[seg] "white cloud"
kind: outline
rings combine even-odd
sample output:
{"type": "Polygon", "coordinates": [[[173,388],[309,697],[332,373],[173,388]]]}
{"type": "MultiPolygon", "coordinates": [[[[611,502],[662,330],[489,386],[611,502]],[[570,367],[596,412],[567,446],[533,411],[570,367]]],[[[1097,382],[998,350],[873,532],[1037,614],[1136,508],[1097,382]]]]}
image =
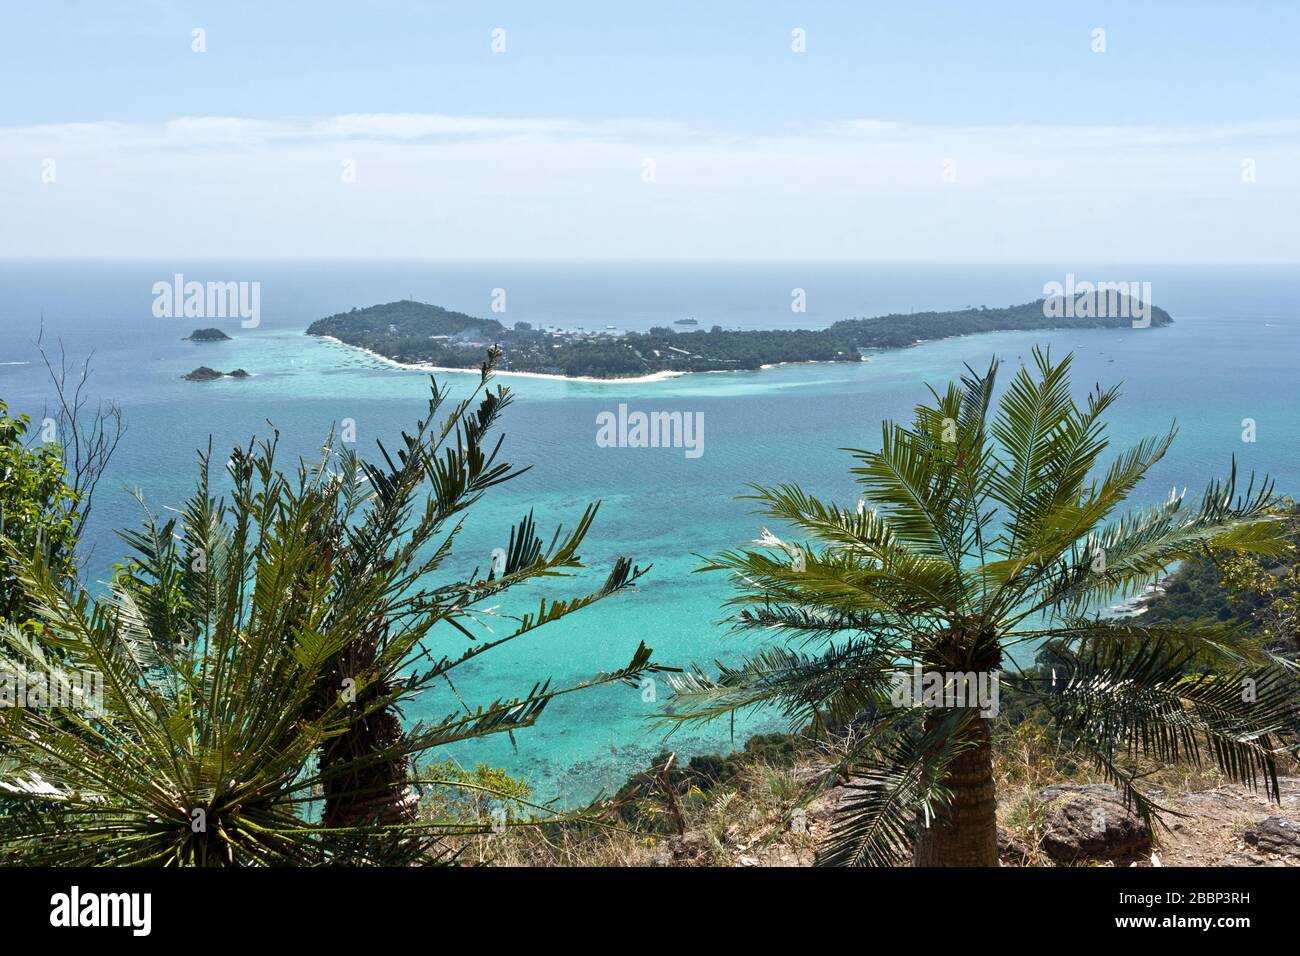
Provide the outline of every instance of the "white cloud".
{"type": "Polygon", "coordinates": [[[864,118],[778,137],[740,137],[653,120],[604,121],[377,113],[276,121],[187,116],[156,124],[90,123],[0,128],[0,255],[317,255],[587,257],[655,256],[928,259],[1295,260],[1300,249],[1291,225],[1300,209],[1300,122],[1132,127],[1065,123],[1036,126],[927,126],[864,118]],[[55,163],[55,182],[41,180],[48,159],[55,163]],[[1243,183],[1243,163],[1250,161],[1257,181],[1243,183]],[[355,183],[341,175],[345,160],[357,171],[355,183]]]}
{"type": "Polygon", "coordinates": [[[329,118],[312,125],[311,132],[323,138],[367,139],[407,141],[450,136],[480,136],[534,134],[553,135],[577,132],[581,126],[569,120],[462,117],[428,114],[402,113],[398,114],[349,114],[329,118]]]}

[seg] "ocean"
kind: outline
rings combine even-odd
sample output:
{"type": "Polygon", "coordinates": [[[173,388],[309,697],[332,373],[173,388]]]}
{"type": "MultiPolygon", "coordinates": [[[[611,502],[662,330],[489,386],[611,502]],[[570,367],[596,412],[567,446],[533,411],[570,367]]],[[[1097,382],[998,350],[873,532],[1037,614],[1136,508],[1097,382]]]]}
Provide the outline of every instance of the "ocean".
{"type": "MultiPolygon", "coordinates": [[[[1160,500],[1175,486],[1194,494],[1236,456],[1241,472],[1269,473],[1284,493],[1300,492],[1300,400],[1294,388],[1300,348],[1300,278],[1294,270],[1089,264],[977,266],[800,263],[297,261],[0,260],[0,399],[40,420],[52,395],[34,343],[38,334],[77,361],[91,355],[90,393],[121,405],[129,428],[97,496],[83,571],[90,582],[102,581],[125,552],[113,529],[138,526],[141,512],[127,490],[139,489],[155,512],[180,504],[194,482],[196,452],[211,440],[219,452],[278,428],[287,456],[314,455],[333,423],[352,418],[363,453],[414,421],[428,393],[428,375],[393,368],[352,349],[303,335],[312,319],[353,308],[407,297],[502,321],[569,328],[641,330],[691,316],[704,328],[822,327],[840,319],[900,312],[1023,303],[1072,272],[1079,280],[1150,281],[1155,302],[1175,318],[1165,329],[987,333],[874,354],[862,365],[791,365],[755,372],[695,375],[648,383],[585,383],[502,376],[517,397],[504,422],[506,460],[534,467],[477,506],[460,544],[458,569],[487,564],[514,522],[532,509],[542,530],[574,522],[587,502],[600,499],[602,510],[581,554],[593,571],[570,581],[574,595],[595,583],[621,553],[653,567],[636,593],[614,598],[484,656],[458,673],[457,690],[471,703],[524,693],[539,679],[573,682],[624,664],[642,640],[663,664],[714,666],[757,646],[757,637],[735,637],[722,624],[730,586],[721,575],[692,573],[707,554],[755,540],[764,523],[739,496],[746,482],[798,482],[811,492],[851,505],[857,500],[845,447],[876,447],[883,418],[907,416],[926,391],[997,355],[1014,368],[1038,344],[1074,354],[1077,390],[1123,382],[1123,397],[1108,416],[1115,450],[1178,422],[1180,438],[1133,499],[1138,504],[1160,500]],[[178,273],[196,281],[255,281],[261,283],[261,323],[245,330],[234,319],[154,318],[152,286],[178,273]],[[703,453],[694,458],[677,449],[599,447],[596,417],[620,406],[647,411],[677,411],[703,416],[703,453]],[[193,383],[180,378],[198,365],[250,371],[248,380],[193,383]],[[214,324],[234,337],[223,344],[182,341],[195,328],[214,324]],[[1256,441],[1243,441],[1243,419],[1254,419],[1256,441]],[[505,313],[491,311],[496,290],[505,290],[505,313]],[[807,311],[791,311],[801,289],[807,311]]],[[[528,780],[539,795],[571,803],[614,788],[663,748],[691,754],[732,749],[754,731],[784,728],[778,715],[762,714],[680,730],[666,742],[640,689],[617,686],[559,699],[533,729],[456,749],[456,760],[499,766],[528,780]]],[[[407,708],[411,721],[459,710],[452,692],[433,690],[407,708]]],[[[438,636],[438,653],[458,653],[465,639],[449,627],[438,636]]],[[[472,375],[446,375],[456,398],[473,385],[472,375]]]]}

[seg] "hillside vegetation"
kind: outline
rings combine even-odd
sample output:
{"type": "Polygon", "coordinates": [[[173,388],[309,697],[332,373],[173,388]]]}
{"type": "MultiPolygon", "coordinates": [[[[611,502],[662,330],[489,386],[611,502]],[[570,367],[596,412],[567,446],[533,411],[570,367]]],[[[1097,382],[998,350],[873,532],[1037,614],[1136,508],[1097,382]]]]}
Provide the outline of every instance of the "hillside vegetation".
{"type": "MultiPolygon", "coordinates": [[[[725,330],[715,325],[709,330],[677,332],[666,326],[643,332],[545,331],[520,321],[509,327],[494,319],[478,318],[432,305],[406,300],[356,309],[317,320],[306,330],[310,335],[329,336],[405,364],[424,364],[448,368],[476,369],[488,344],[501,347],[500,370],[605,378],[636,376],[666,371],[687,372],[749,370],[784,362],[858,362],[868,350],[903,347],[922,341],[991,331],[1063,328],[1131,328],[1128,309],[1119,316],[1093,316],[1066,318],[1049,316],[1043,299],[1021,305],[1002,308],[972,308],[843,320],[821,330],[725,330]]],[[[1163,326],[1172,321],[1166,311],[1151,307],[1151,327],[1163,326]]]]}

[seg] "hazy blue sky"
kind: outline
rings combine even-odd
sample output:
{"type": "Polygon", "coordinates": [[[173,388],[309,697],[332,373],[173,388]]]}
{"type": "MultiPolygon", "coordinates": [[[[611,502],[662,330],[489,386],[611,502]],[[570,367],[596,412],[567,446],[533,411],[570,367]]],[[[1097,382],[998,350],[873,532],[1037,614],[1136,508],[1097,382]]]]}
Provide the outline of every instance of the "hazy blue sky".
{"type": "Polygon", "coordinates": [[[579,3],[266,3],[100,2],[4,3],[0,24],[0,255],[411,255],[804,257],[958,259],[1300,260],[1295,222],[1300,206],[1300,3],[817,2],[579,3]],[[806,53],[791,50],[795,29],[805,31],[806,53]],[[194,28],[203,28],[206,52],[192,51],[194,28]],[[504,52],[492,52],[495,29],[504,30],[504,52]]]}

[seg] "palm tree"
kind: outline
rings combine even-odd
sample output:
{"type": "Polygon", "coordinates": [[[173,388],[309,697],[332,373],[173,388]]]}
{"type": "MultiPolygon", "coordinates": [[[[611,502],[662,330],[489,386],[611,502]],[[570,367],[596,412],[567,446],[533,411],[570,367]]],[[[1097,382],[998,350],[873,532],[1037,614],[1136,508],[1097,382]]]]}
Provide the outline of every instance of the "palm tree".
{"type": "Polygon", "coordinates": [[[578,551],[596,516],[596,504],[544,547],[530,513],[511,530],[503,562],[458,579],[444,571],[467,511],[489,490],[523,472],[497,459],[502,440],[488,437],[511,398],[506,388],[489,389],[491,355],[475,392],[435,423],[448,392],[435,384],[427,412],[393,457],[380,445],[382,464],[370,464],[327,441],[319,459],[286,476],[276,467],[277,438],[236,450],[227,464],[232,488],[229,503],[209,486],[209,454],[202,456],[198,491],[170,521],[149,517],[142,531],[122,535],[134,550],[103,597],[66,584],[39,555],[7,549],[16,575],[39,617],[39,630],[0,625],[0,668],[25,674],[29,684],[86,672],[102,676],[102,692],[70,709],[18,708],[0,712],[0,784],[11,810],[0,826],[0,856],[20,863],[135,865],[265,865],[429,860],[445,835],[486,830],[487,822],[417,819],[414,788],[467,784],[415,776],[411,761],[439,746],[529,728],[556,696],[615,681],[634,683],[657,668],[643,643],[623,667],[565,689],[540,681],[519,696],[471,708],[450,680],[453,669],[634,584],[644,571],[620,557],[600,587],[575,599],[547,601],[517,618],[493,608],[508,588],[581,569],[578,551]],[[448,693],[447,716],[403,728],[398,706],[439,686],[448,693]]]}
{"type": "Polygon", "coordinates": [[[797,726],[861,725],[865,730],[839,769],[855,778],[821,862],[889,865],[911,856],[915,866],[998,864],[989,711],[970,699],[980,680],[996,680],[1002,668],[1018,669],[1009,649],[1048,641],[1070,666],[1057,682],[1011,681],[1016,690],[1042,701],[1064,734],[1123,790],[1126,800],[1149,821],[1158,808],[1140,791],[1134,758],[1142,754],[1162,761],[1214,759],[1232,778],[1254,784],[1261,776],[1274,797],[1280,739],[1296,727],[1296,685],[1286,668],[1256,641],[1221,627],[1144,627],[1138,618],[1106,618],[1095,611],[1157,579],[1169,565],[1203,551],[1277,553],[1280,538],[1267,513],[1271,486],[1236,494],[1236,475],[1210,484],[1196,507],[1175,493],[1160,505],[1114,519],[1114,512],[1170,447],[1175,431],[1139,442],[1102,471],[1099,462],[1108,444],[1103,418],[1119,391],[1095,389],[1082,407],[1070,395],[1070,356],[1058,364],[1036,349],[1036,375],[1022,366],[991,415],[998,362],[982,375],[972,371],[917,408],[911,426],[886,421],[879,451],[852,450],[863,497],[856,508],[824,503],[791,484],[752,488],[761,513],[813,541],[784,541],[766,530],[760,548],[725,551],[701,569],[730,571],[738,585],[736,626],[798,638],[804,647],[771,646],[712,678],[699,669],[675,679],[666,721],[710,720],[746,707],[777,707],[797,726]]]}

